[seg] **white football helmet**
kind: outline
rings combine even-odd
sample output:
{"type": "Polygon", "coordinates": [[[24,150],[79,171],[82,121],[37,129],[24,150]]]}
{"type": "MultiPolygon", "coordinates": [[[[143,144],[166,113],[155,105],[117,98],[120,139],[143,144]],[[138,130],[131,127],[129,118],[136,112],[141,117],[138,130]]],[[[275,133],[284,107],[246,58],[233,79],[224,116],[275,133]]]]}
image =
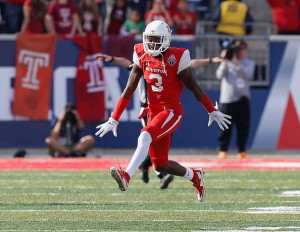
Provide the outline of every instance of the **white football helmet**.
{"type": "Polygon", "coordinates": [[[167,50],[170,45],[172,31],[167,23],[164,22],[159,20],[157,20],[150,22],[146,27],[144,32],[143,33],[143,44],[145,52],[148,53],[153,56],[156,56],[167,50]],[[153,37],[158,37],[154,40],[153,37]]]}

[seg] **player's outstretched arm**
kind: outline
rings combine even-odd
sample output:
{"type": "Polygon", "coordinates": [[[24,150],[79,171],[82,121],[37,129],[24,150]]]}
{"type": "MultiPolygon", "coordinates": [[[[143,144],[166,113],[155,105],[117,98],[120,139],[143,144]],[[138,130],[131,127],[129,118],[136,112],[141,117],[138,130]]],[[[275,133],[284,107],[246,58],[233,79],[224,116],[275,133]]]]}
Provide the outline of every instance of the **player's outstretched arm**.
{"type": "Polygon", "coordinates": [[[98,130],[95,134],[96,136],[103,137],[107,132],[112,131],[114,136],[117,137],[117,129],[118,121],[117,121],[111,117],[110,117],[108,121],[104,123],[99,125],[96,127],[98,130]]]}
{"type": "Polygon", "coordinates": [[[131,72],[125,88],[120,98],[119,99],[116,107],[108,121],[104,123],[97,126],[98,127],[95,128],[99,130],[95,133],[96,136],[103,137],[107,132],[112,131],[115,137],[117,137],[117,127],[119,119],[121,116],[123,112],[128,105],[133,94],[137,86],[142,75],[143,74],[141,69],[136,65],[134,65],[133,68],[132,72],[131,72]]]}
{"type": "Polygon", "coordinates": [[[212,58],[196,59],[192,59],[191,62],[191,68],[197,68],[205,66],[209,64],[216,63],[218,63],[222,61],[222,58],[218,57],[210,57],[212,58]]]}
{"type": "Polygon", "coordinates": [[[224,114],[218,110],[218,106],[213,106],[213,105],[210,99],[207,94],[203,91],[197,83],[190,68],[188,68],[183,70],[179,73],[179,78],[182,79],[187,88],[192,91],[195,96],[197,99],[204,107],[207,111],[209,115],[209,119],[208,126],[210,126],[213,121],[216,121],[221,130],[228,129],[228,125],[232,123],[228,120],[231,119],[231,116],[224,114]]]}
{"type": "Polygon", "coordinates": [[[105,62],[108,62],[113,63],[121,67],[125,68],[129,68],[132,63],[130,60],[124,57],[120,57],[112,56],[105,54],[98,54],[97,57],[97,59],[101,60],[105,62]]]}
{"type": "Polygon", "coordinates": [[[233,118],[229,115],[224,114],[218,110],[218,106],[217,101],[215,107],[216,109],[217,110],[210,113],[209,112],[209,117],[208,126],[210,126],[211,125],[213,121],[217,121],[216,122],[220,128],[220,129],[224,130],[230,128],[227,126],[231,124],[231,121],[229,119],[233,118]]]}

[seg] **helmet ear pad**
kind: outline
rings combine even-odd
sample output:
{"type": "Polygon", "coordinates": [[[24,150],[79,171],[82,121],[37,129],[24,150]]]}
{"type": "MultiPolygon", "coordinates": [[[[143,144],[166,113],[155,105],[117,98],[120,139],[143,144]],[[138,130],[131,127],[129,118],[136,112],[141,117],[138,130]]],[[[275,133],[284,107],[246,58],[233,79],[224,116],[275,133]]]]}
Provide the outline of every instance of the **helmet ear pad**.
{"type": "Polygon", "coordinates": [[[143,34],[143,44],[145,52],[151,54],[149,55],[155,56],[159,55],[168,49],[170,45],[172,31],[167,23],[164,22],[159,20],[155,20],[155,21],[150,22],[145,29],[144,33],[143,34]]]}

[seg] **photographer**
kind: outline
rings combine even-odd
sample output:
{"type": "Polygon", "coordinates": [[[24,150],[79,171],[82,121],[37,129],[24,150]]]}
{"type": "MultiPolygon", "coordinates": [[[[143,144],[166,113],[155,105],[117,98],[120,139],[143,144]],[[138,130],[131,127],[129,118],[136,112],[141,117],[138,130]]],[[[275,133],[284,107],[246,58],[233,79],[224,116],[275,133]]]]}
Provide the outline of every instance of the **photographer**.
{"type": "Polygon", "coordinates": [[[252,79],[255,67],[254,61],[246,58],[247,57],[248,45],[244,40],[236,40],[229,42],[223,46],[223,50],[220,57],[223,59],[216,72],[217,79],[221,80],[220,106],[220,110],[226,114],[232,116],[232,124],[230,125],[228,130],[221,131],[218,138],[219,148],[220,149],[218,158],[222,159],[226,159],[233,125],[236,125],[237,133],[238,158],[247,158],[246,145],[249,132],[250,120],[250,79],[252,79]]]}
{"type": "Polygon", "coordinates": [[[92,147],[95,142],[94,138],[90,135],[85,136],[80,139],[80,131],[84,128],[84,124],[75,108],[72,104],[68,103],[65,108],[65,111],[61,113],[52,131],[50,136],[45,139],[45,142],[49,150],[49,154],[54,157],[85,157],[88,150],[92,148],[92,147]]]}

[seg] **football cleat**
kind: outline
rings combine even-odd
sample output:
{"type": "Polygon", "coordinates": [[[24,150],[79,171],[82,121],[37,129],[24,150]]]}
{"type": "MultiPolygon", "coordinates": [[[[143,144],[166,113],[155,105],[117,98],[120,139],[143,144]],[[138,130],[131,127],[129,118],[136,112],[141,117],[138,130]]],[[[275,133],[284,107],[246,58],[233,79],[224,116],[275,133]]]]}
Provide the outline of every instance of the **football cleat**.
{"type": "Polygon", "coordinates": [[[149,176],[148,169],[144,168],[143,169],[142,167],[140,176],[141,180],[145,183],[148,183],[149,181],[149,176]]]}
{"type": "Polygon", "coordinates": [[[117,168],[113,167],[110,168],[110,173],[113,178],[114,178],[118,185],[120,190],[122,191],[126,191],[128,187],[130,179],[130,177],[127,172],[126,172],[122,170],[118,170],[117,168]]]}
{"type": "Polygon", "coordinates": [[[204,176],[204,172],[203,169],[199,168],[200,169],[192,169],[194,173],[193,180],[192,178],[193,185],[196,189],[197,197],[198,201],[203,202],[205,197],[206,191],[204,186],[204,182],[203,180],[204,176]]]}
{"type": "Polygon", "coordinates": [[[174,177],[173,175],[169,174],[165,175],[161,180],[160,189],[164,189],[168,188],[168,185],[173,181],[174,177]]]}

